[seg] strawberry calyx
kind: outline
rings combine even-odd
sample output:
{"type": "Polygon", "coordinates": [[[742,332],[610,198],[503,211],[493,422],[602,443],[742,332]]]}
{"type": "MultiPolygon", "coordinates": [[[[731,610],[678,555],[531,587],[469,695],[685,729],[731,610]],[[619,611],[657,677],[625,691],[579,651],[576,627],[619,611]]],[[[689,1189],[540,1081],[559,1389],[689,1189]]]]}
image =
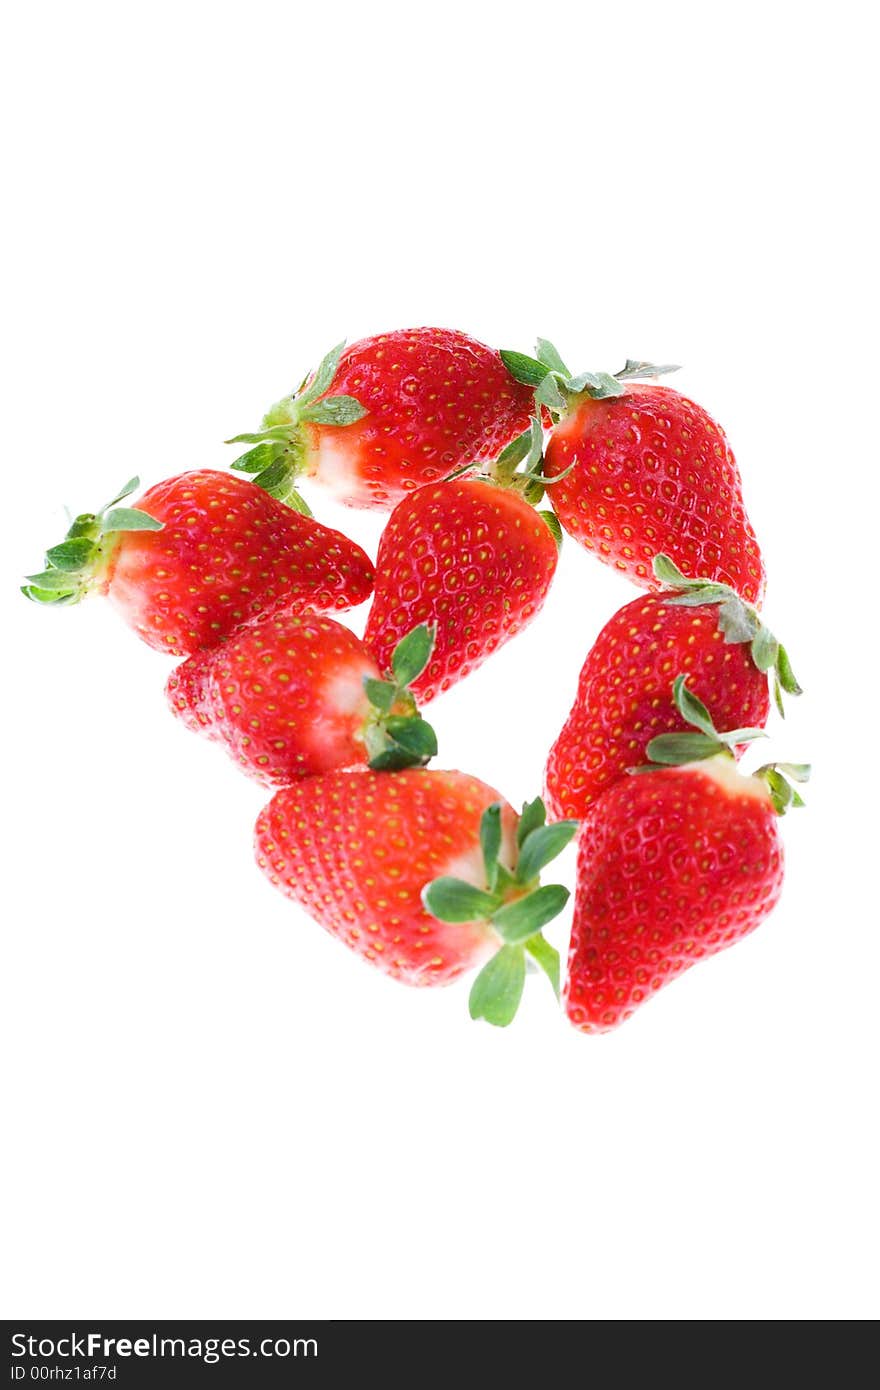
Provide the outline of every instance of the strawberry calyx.
{"type": "Polygon", "coordinates": [[[99,512],[79,514],[72,522],[63,541],[45,552],[43,571],[27,576],[21,591],[28,599],[44,604],[72,604],[81,601],[89,592],[102,584],[113,555],[120,543],[122,533],[137,531],[157,531],[163,529],[163,523],[142,510],[117,505],[139,488],[140,480],[135,476],[99,512]]]}
{"type": "Polygon", "coordinates": [[[782,816],[792,809],[802,808],[805,804],[795,785],[808,782],[811,774],[811,766],[807,764],[796,764],[785,762],[777,762],[763,765],[752,774],[753,778],[763,781],[769,790],[772,803],[778,815],[782,816]]]}
{"type": "Polygon", "coordinates": [[[372,710],[363,726],[362,733],[371,769],[388,771],[423,766],[437,753],[437,738],[432,726],[420,716],[416,702],[408,687],[425,669],[434,646],[436,625],[420,624],[409,632],[394,648],[391,659],[391,670],[387,679],[364,677],[363,686],[372,710]]]}
{"type": "Polygon", "coordinates": [[[485,889],[451,876],[440,876],[424,888],[421,899],[427,911],[445,923],[487,922],[503,943],[474,979],[468,1003],[471,1017],[503,1028],[512,1022],[522,997],[528,960],[546,974],[558,999],[560,986],[560,961],[558,951],[543,937],[542,928],[563,910],[571,894],[562,884],[540,885],[540,871],[560,853],[576,833],[579,822],[569,819],[546,824],[546,809],[540,797],[524,804],[516,832],[517,857],[513,869],[508,869],[499,859],[502,842],[501,803],[492,803],[481,816],[480,839],[486,883],[485,889]]]}
{"type": "Polygon", "coordinates": [[[574,410],[584,397],[597,400],[623,396],[628,380],[654,378],[679,370],[677,365],[657,365],[643,360],[627,359],[624,367],[614,374],[603,372],[583,372],[576,375],[571,373],[553,344],[546,339],[538,338],[534,357],[516,351],[502,350],[500,354],[505,366],[516,381],[534,388],[536,408],[547,410],[554,423],[574,410]]]}
{"type": "Polygon", "coordinates": [[[672,605],[689,607],[710,604],[718,605],[718,625],[727,644],[749,643],[752,659],[757,669],[766,675],[771,683],[775,703],[781,716],[785,717],[783,692],[794,697],[803,693],[794,673],[786,650],[762,620],[756,609],[745,601],[731,586],[714,580],[687,578],[667,555],[661,553],[655,556],[653,566],[654,575],[665,587],[676,594],[669,601],[672,605]]]}
{"type": "Polygon", "coordinates": [[[261,430],[239,434],[226,441],[230,444],[247,443],[254,446],[233,461],[231,469],[251,475],[253,482],[278,500],[309,517],[313,514],[296,487],[297,479],[309,471],[307,433],[302,427],[311,423],[346,427],[367,415],[365,407],[356,398],[349,395],[328,396],[345,344],[343,340],[325,355],[314,373],[306,377],[297,389],[274,404],[264,416],[261,430]]]}
{"type": "Polygon", "coordinates": [[[654,736],[645,749],[650,764],[628,770],[634,772],[653,770],[653,765],[676,766],[722,754],[734,759],[733,750],[739,745],[767,737],[763,729],[751,727],[739,728],[725,732],[718,731],[705,704],[687,687],[687,677],[681,674],[675,678],[672,688],[673,703],[680,714],[697,731],[693,733],[667,733],[654,736]]]}
{"type": "MultiPolygon", "coordinates": [[[[671,733],[658,735],[647,744],[646,753],[651,762],[627,770],[632,774],[642,774],[714,759],[722,760],[729,764],[735,763],[733,748],[766,736],[764,729],[742,728],[722,733],[717,730],[705,705],[687,687],[685,675],[678,675],[673,683],[673,700],[680,713],[698,732],[692,733],[671,733]]],[[[776,762],[763,765],[747,777],[745,781],[761,781],[766,787],[775,810],[780,816],[805,804],[795,786],[809,781],[811,769],[809,764],[776,762]]]]}

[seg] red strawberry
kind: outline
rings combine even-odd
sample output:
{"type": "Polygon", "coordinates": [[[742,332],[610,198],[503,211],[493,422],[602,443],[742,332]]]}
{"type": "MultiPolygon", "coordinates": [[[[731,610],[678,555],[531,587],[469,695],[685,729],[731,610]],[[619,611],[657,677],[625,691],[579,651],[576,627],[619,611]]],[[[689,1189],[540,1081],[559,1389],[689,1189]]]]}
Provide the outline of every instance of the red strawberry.
{"type": "Polygon", "coordinates": [[[730,585],[749,603],[761,603],[765,581],[762,557],[743,503],[741,480],[734,455],[720,426],[699,406],[667,386],[633,381],[637,376],[651,376],[677,369],[630,361],[616,376],[593,372],[571,377],[552,345],[541,342],[538,361],[512,352],[501,356],[519,380],[536,386],[536,402],[550,408],[558,419],[546,449],[544,473],[551,486],[551,501],[562,525],[577,541],[643,588],[657,588],[651,565],[654,554],[665,552],[690,577],[704,576],[730,585]]]}
{"type": "Polygon", "coordinates": [[[446,482],[423,488],[399,504],[388,521],[379,546],[375,594],[364,637],[380,666],[385,666],[396,642],[417,623],[437,624],[434,652],[425,672],[413,683],[413,690],[424,703],[478,667],[487,656],[523,628],[541,610],[557,566],[558,544],[544,513],[539,513],[517,492],[489,482],[467,480],[446,482]]]}
{"type": "Polygon", "coordinates": [[[294,500],[294,484],[301,475],[316,479],[349,506],[388,509],[414,489],[441,480],[460,466],[494,458],[514,437],[527,430],[533,409],[532,392],[511,377],[497,352],[458,331],[426,327],[378,335],[332,351],[301,389],[278,403],[266,414],[263,431],[238,436],[229,442],[248,442],[257,446],[232,465],[257,474],[257,481],[288,501],[294,500]]]}
{"type": "Polygon", "coordinates": [[[471,1013],[502,1025],[512,1018],[522,990],[526,950],[553,980],[559,961],[539,929],[562,909],[569,893],[559,886],[538,887],[538,874],[574,834],[574,824],[544,825],[541,801],[526,805],[520,819],[494,789],[462,772],[413,769],[399,772],[334,772],[302,780],[278,792],[256,822],[257,862],[271,883],[362,957],[396,979],[412,985],[443,985],[491,956],[472,993],[471,1013]]]}
{"type": "Polygon", "coordinates": [[[595,798],[624,773],[643,762],[648,742],[659,733],[686,730],[689,716],[675,704],[672,694],[675,673],[684,673],[694,694],[714,711],[722,727],[765,725],[769,712],[768,674],[775,666],[774,685],[781,708],[781,687],[793,694],[800,693],[786,653],[755,613],[728,586],[685,579],[664,555],[655,559],[655,572],[669,587],[670,593],[643,596],[624,606],[602,629],[581,670],[576,701],[548,757],[545,773],[545,797],[550,815],[582,817],[595,798]]]}
{"type": "Polygon", "coordinates": [[[705,761],[661,768],[619,781],[588,809],[579,834],[577,885],[564,1003],[570,1022],[586,1033],[613,1030],[656,992],[695,963],[735,943],[757,927],[777,903],[782,884],[783,857],[776,815],[801,801],[782,773],[803,781],[809,769],[782,765],[751,777],[740,776],[729,754],[720,754],[705,761]]]}
{"type": "Polygon", "coordinates": [[[426,762],[437,751],[433,730],[420,719],[406,685],[428,662],[432,638],[428,628],[418,627],[399,644],[392,655],[393,679],[385,681],[362,640],[331,618],[278,611],[263,615],[237,628],[221,646],[194,654],[173,671],[165,688],[172,710],[190,728],[220,743],[250,776],[266,785],[283,786],[303,776],[366,763],[381,768],[410,766],[426,762]]]}
{"type": "Polygon", "coordinates": [[[40,602],[77,602],[92,591],[105,594],[149,646],[179,657],[216,644],[243,621],[279,606],[314,612],[342,610],[364,601],[372,590],[373,566],[362,549],[342,534],[291,510],[248,481],[216,471],[200,470],[174,477],[147,490],[134,509],[115,505],[139,486],[136,478],[99,513],[77,516],[64,542],[46,553],[47,570],[30,578],[24,594],[40,602]]]}

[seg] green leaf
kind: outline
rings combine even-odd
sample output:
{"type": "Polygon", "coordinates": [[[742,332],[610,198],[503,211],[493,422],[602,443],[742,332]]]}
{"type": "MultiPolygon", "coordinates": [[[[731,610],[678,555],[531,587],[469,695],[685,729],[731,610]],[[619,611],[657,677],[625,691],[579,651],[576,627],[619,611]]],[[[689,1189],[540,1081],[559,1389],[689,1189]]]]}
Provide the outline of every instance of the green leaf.
{"type": "Polygon", "coordinates": [[[529,938],[525,944],[525,949],[547,976],[558,1000],[560,994],[561,978],[561,965],[559,953],[540,932],[529,938]]]}
{"type": "Polygon", "coordinates": [[[524,354],[507,350],[501,350],[500,355],[504,364],[514,379],[525,385],[536,386],[542,381],[548,373],[548,367],[541,362],[524,354]]]}
{"type": "Polygon", "coordinates": [[[586,392],[592,399],[601,399],[619,397],[625,393],[625,389],[617,378],[607,373],[601,372],[585,372],[570,378],[565,384],[568,391],[576,395],[586,392]]]}
{"type": "Polygon", "coordinates": [[[101,509],[102,513],[107,511],[121,501],[136,491],[140,486],[140,478],[136,475],[128,481],[118,493],[107,503],[101,509]]]}
{"type": "Polygon", "coordinates": [[[731,591],[730,595],[721,603],[718,612],[718,626],[723,633],[727,644],[735,644],[752,641],[756,636],[760,627],[760,622],[754,611],[750,609],[736,593],[731,591]]]}
{"type": "Polygon", "coordinates": [[[364,406],[354,397],[345,395],[328,397],[307,406],[300,413],[300,418],[313,423],[337,426],[347,426],[360,420],[368,413],[364,406]]]}
{"type": "Polygon", "coordinates": [[[700,581],[694,581],[691,587],[665,600],[672,606],[683,607],[698,607],[714,604],[719,604],[719,615],[723,606],[731,598],[731,592],[728,586],[700,581]]]}
{"type": "Polygon", "coordinates": [[[71,578],[70,573],[59,569],[49,569],[40,573],[25,576],[29,586],[36,588],[44,592],[49,592],[56,595],[60,592],[72,592],[77,586],[77,581],[71,578]]]}
{"type": "Polygon", "coordinates": [[[550,531],[556,544],[558,550],[561,548],[563,540],[563,533],[561,525],[555,513],[547,510],[539,510],[537,514],[544,522],[550,531]]]}
{"type": "Polygon", "coordinates": [[[750,650],[753,662],[759,671],[766,673],[775,666],[778,657],[779,645],[777,640],[767,627],[761,625],[752,641],[750,650]]]}
{"type": "Polygon", "coordinates": [[[655,736],[646,747],[646,755],[654,763],[674,766],[705,759],[726,750],[724,744],[718,739],[699,733],[689,734],[683,733],[677,734],[672,733],[655,736]]]}
{"type": "Polygon", "coordinates": [[[717,735],[728,747],[732,748],[740,744],[750,742],[769,737],[764,729],[752,726],[739,728],[717,735]]]}
{"type": "Polygon", "coordinates": [[[286,422],[269,427],[257,432],[250,432],[239,434],[224,441],[228,444],[241,443],[256,444],[267,441],[289,442],[295,427],[294,422],[286,422]]]}
{"type": "Polygon", "coordinates": [[[653,559],[652,566],[655,577],[661,582],[671,587],[677,587],[687,588],[701,585],[703,581],[699,580],[689,579],[683,574],[670,557],[663,553],[657,553],[653,559]]]}
{"type": "Polygon", "coordinates": [[[657,365],[644,361],[639,360],[627,359],[624,368],[614,374],[618,380],[624,380],[651,377],[656,377],[681,370],[680,365],[657,365]]]}
{"type": "Polygon", "coordinates": [[[103,517],[102,526],[104,533],[123,531],[127,532],[142,531],[158,531],[164,528],[163,523],[140,509],[128,508],[114,508],[103,517]]]}
{"type": "Polygon", "coordinates": [[[57,592],[31,585],[20,586],[20,592],[31,601],[44,604],[60,604],[75,596],[75,590],[70,590],[66,592],[57,592]]]}
{"type": "Polygon", "coordinates": [[[463,880],[448,876],[441,876],[430,883],[422,890],[422,901],[427,911],[443,922],[457,923],[488,920],[499,906],[498,897],[488,893],[463,880]]]}
{"type": "Polygon", "coordinates": [[[764,773],[764,779],[770,791],[774,807],[779,815],[784,815],[791,806],[793,799],[794,791],[790,784],[784,776],[771,767],[764,773]]]}
{"type": "Polygon", "coordinates": [[[476,1020],[481,1018],[494,1026],[503,1027],[508,1026],[515,1016],[521,999],[525,981],[525,959],[522,947],[503,946],[483,968],[475,979],[470,992],[469,1003],[470,1017],[476,1020]]]}
{"type": "Polygon", "coordinates": [[[529,446],[524,465],[524,473],[537,473],[543,463],[543,430],[540,420],[535,416],[530,420],[529,435],[529,446]]]}
{"type": "Polygon", "coordinates": [[[537,405],[545,406],[552,411],[557,412],[564,411],[566,403],[554,374],[547,373],[535,390],[535,401],[537,405]]]}
{"type": "Polygon", "coordinates": [[[382,714],[387,714],[394,703],[398,693],[397,687],[393,683],[370,677],[363,677],[363,685],[367,698],[372,706],[382,714]]]}
{"type": "Polygon", "coordinates": [[[525,884],[538,877],[544,867],[552,861],[567,846],[578,830],[579,822],[575,820],[561,820],[534,829],[525,838],[520,849],[517,867],[517,878],[525,884]]]}
{"type": "Polygon", "coordinates": [[[537,828],[544,825],[546,821],[546,809],[542,798],[538,797],[532,801],[524,803],[517,827],[517,847],[521,848],[526,838],[537,828]]]}
{"type": "Polygon", "coordinates": [[[553,884],[537,888],[527,896],[505,904],[497,909],[491,917],[491,923],[508,944],[517,944],[526,940],[557,916],[564,908],[570,896],[569,890],[561,885],[553,884]]]}
{"type": "Polygon", "coordinates": [[[60,570],[68,572],[75,572],[83,568],[93,556],[95,551],[95,546],[93,540],[84,537],[69,539],[51,548],[46,554],[46,560],[48,564],[60,570]]]}
{"type": "Polygon", "coordinates": [[[279,500],[285,501],[291,482],[291,467],[286,455],[282,453],[276,457],[272,463],[260,473],[253,477],[254,484],[279,500]]]}
{"type": "Polygon", "coordinates": [[[719,736],[715,728],[708,710],[701,700],[688,689],[685,676],[680,675],[675,678],[672,689],[674,702],[676,707],[686,721],[717,742],[719,736]]]}
{"type": "Polygon", "coordinates": [[[569,377],[570,373],[554,345],[548,340],[538,337],[536,347],[536,356],[538,361],[550,370],[558,373],[565,377],[569,377]]]}
{"type": "Polygon", "coordinates": [[[241,455],[230,464],[232,470],[251,474],[258,473],[269,467],[284,449],[284,445],[276,441],[264,441],[252,449],[241,455]]]}
{"type": "Polygon", "coordinates": [[[425,763],[437,754],[438,748],[435,732],[430,724],[419,716],[389,716],[385,721],[384,727],[388,735],[399,748],[409,755],[408,765],[412,765],[415,759],[420,763],[425,763]]]}
{"type": "Polygon", "coordinates": [[[798,696],[803,692],[794,674],[786,649],[780,644],[778,648],[777,656],[776,669],[780,685],[789,695],[798,696]]]}
{"type": "Polygon", "coordinates": [[[778,676],[778,672],[774,671],[772,684],[773,692],[773,698],[778,712],[783,719],[785,718],[785,711],[782,688],[778,676]]]}
{"type": "Polygon", "coordinates": [[[391,660],[393,673],[398,685],[404,687],[409,685],[423,672],[429,661],[435,640],[436,628],[423,623],[415,627],[400,640],[394,649],[391,660]]]}
{"type": "MultiPolygon", "coordinates": [[[[313,517],[312,509],[293,485],[292,476],[284,487],[279,486],[278,490],[272,494],[294,511],[309,518],[313,517]]],[[[260,476],[253,481],[260,486],[260,476]]]]}
{"type": "Polygon", "coordinates": [[[413,758],[407,750],[392,741],[379,751],[373,753],[369,758],[368,767],[373,771],[397,771],[404,770],[413,766],[413,758]]]}
{"type": "MultiPolygon", "coordinates": [[[[501,450],[495,462],[492,472],[494,477],[499,480],[509,480],[515,473],[519,465],[529,454],[532,440],[531,429],[527,429],[517,436],[501,450]]],[[[457,473],[469,472],[473,464],[463,465],[457,473]]]]}
{"type": "Polygon", "coordinates": [[[785,762],[780,762],[775,765],[784,775],[801,784],[807,783],[810,779],[812,770],[811,764],[796,764],[785,762]]]}
{"type": "Polygon", "coordinates": [[[501,802],[496,802],[486,808],[482,815],[480,823],[480,842],[487,882],[490,891],[495,892],[498,886],[498,857],[502,841],[501,818],[501,802]]]}
{"type": "Polygon", "coordinates": [[[328,352],[320,363],[311,383],[303,390],[298,393],[298,400],[302,403],[308,403],[325,394],[331,386],[336,373],[340,357],[345,345],[344,339],[328,352]]]}

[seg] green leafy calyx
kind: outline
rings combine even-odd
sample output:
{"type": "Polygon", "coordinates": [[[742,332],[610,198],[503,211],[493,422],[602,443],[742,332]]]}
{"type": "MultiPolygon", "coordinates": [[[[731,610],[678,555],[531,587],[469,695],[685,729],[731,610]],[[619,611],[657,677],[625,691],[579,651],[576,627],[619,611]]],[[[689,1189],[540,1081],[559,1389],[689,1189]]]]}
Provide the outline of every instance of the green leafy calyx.
{"type": "Polygon", "coordinates": [[[44,559],[45,568],[40,572],[26,576],[27,582],[22,588],[22,593],[33,601],[46,604],[70,604],[78,602],[92,589],[100,584],[110,558],[120,542],[122,533],[137,531],[159,531],[164,524],[140,509],[117,505],[138,489],[140,480],[136,477],[131,479],[119,493],[98,512],[80,514],[73,520],[63,541],[47,550],[44,559]]]}
{"type": "Polygon", "coordinates": [[[308,468],[306,432],[301,427],[307,423],[344,427],[359,421],[367,412],[359,400],[349,395],[329,395],[345,341],[336,345],[323,359],[310,379],[306,378],[299,388],[273,405],[264,417],[261,430],[235,436],[226,443],[245,443],[253,445],[230,465],[235,470],[249,474],[257,485],[296,510],[311,516],[309,508],[297,491],[296,481],[308,468]]]}
{"type": "Polygon", "coordinates": [[[778,815],[784,815],[793,809],[802,808],[805,804],[797,789],[797,784],[804,784],[809,780],[811,773],[811,765],[781,762],[763,765],[752,775],[763,781],[769,790],[772,802],[778,815]]]}
{"type": "Polygon", "coordinates": [[[409,686],[425,669],[433,649],[436,627],[421,624],[410,631],[397,645],[392,653],[391,670],[385,680],[365,676],[363,685],[371,710],[362,730],[370,768],[374,770],[394,770],[425,765],[438,751],[435,731],[420,715],[409,686]]]}
{"type": "Polygon", "coordinates": [[[717,731],[706,705],[688,688],[685,675],[678,675],[673,682],[672,694],[675,707],[696,732],[659,734],[647,744],[646,754],[653,766],[678,766],[723,754],[733,757],[733,751],[737,746],[766,736],[764,729],[746,727],[724,732],[717,731]]]}
{"type": "Polygon", "coordinates": [[[534,388],[536,405],[544,407],[557,418],[569,411],[579,398],[587,396],[593,399],[603,399],[621,396],[625,393],[627,381],[640,378],[654,378],[679,370],[675,365],[658,365],[629,358],[618,373],[594,372],[571,373],[553,344],[547,340],[538,338],[535,357],[503,349],[500,355],[510,374],[519,382],[534,388]]]}
{"type": "Polygon", "coordinates": [[[795,676],[786,650],[764,623],[756,609],[744,601],[732,587],[719,581],[687,578],[666,554],[658,554],[653,561],[654,574],[666,589],[675,592],[669,603],[678,606],[718,605],[718,625],[727,644],[749,643],[752,659],[759,670],[766,674],[771,684],[775,703],[781,715],[785,715],[783,693],[796,697],[802,690],[795,676]]]}
{"type": "Polygon", "coordinates": [[[568,820],[547,824],[544,802],[539,798],[524,805],[517,824],[514,863],[509,865],[502,861],[503,839],[500,802],[488,807],[481,818],[480,841],[485,878],[484,888],[454,877],[442,876],[426,886],[421,896],[426,910],[445,923],[484,922],[490,924],[503,944],[475,978],[469,1002],[471,1016],[504,1027],[514,1018],[522,995],[528,961],[543,971],[559,997],[560,955],[542,934],[543,927],[560,913],[569,899],[569,890],[558,884],[541,886],[539,874],[573,838],[579,822],[568,820]]]}

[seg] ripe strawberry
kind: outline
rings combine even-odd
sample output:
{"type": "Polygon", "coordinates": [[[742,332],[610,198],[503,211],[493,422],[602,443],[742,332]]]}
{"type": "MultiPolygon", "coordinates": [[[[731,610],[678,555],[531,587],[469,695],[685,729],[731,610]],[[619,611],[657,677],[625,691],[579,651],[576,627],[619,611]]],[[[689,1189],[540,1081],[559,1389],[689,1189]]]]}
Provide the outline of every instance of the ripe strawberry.
{"type": "Polygon", "coordinates": [[[585,547],[643,588],[657,588],[651,565],[654,554],[664,552],[690,577],[704,576],[731,585],[747,602],[760,604],[766,579],[761,554],[743,503],[741,481],[736,461],[721,427],[702,408],[667,386],[633,380],[677,369],[631,361],[615,376],[593,372],[571,377],[552,345],[539,341],[538,360],[514,353],[501,353],[516,379],[536,386],[536,402],[549,408],[557,419],[546,449],[544,473],[551,486],[551,500],[562,527],[585,547]]]}
{"type": "Polygon", "coordinates": [[[538,513],[517,491],[485,481],[461,480],[424,487],[398,505],[388,521],[379,546],[374,598],[364,637],[380,666],[385,666],[396,642],[417,623],[436,624],[435,648],[427,668],[413,684],[413,691],[425,703],[479,666],[487,656],[523,628],[541,610],[556,568],[559,545],[545,513],[538,513]]]}
{"type": "Polygon", "coordinates": [[[695,695],[715,712],[722,727],[737,725],[764,726],[769,713],[768,673],[772,672],[777,703],[782,711],[781,692],[800,693],[786,653],[753,610],[725,585],[686,579],[665,555],[654,558],[654,573],[668,588],[662,595],[643,595],[625,606],[603,627],[581,670],[576,701],[549,754],[545,772],[545,798],[550,815],[583,817],[589,805],[613,782],[643,761],[648,742],[659,733],[686,729],[688,714],[676,704],[672,692],[675,673],[685,674],[695,695]]]}
{"type": "Polygon", "coordinates": [[[259,484],[290,503],[301,505],[294,490],[297,479],[305,475],[331,489],[341,502],[356,507],[390,509],[409,492],[442,479],[458,467],[493,458],[516,436],[529,428],[533,393],[510,376],[497,352],[458,331],[426,327],[378,335],[332,351],[300,389],[271,408],[258,433],[240,435],[231,441],[257,445],[232,466],[254,473],[259,484]]]}
{"type": "Polygon", "coordinates": [[[422,670],[430,655],[432,634],[422,625],[401,641],[392,655],[392,679],[386,681],[361,639],[329,617],[300,615],[285,610],[265,614],[237,628],[221,646],[196,653],[173,671],[165,687],[171,709],[188,727],[221,744],[248,775],[268,786],[284,786],[302,776],[368,763],[373,768],[405,767],[425,763],[437,752],[433,731],[419,716],[406,684],[422,670]]]}
{"type": "Polygon", "coordinates": [[[149,489],[134,508],[116,506],[139,486],[136,478],[99,513],[78,515],[63,542],[46,553],[46,571],[28,578],[25,596],[43,603],[75,603],[92,591],[106,595],[147,644],[177,657],[218,643],[243,621],[282,605],[304,613],[342,610],[364,601],[372,591],[373,566],[362,549],[339,532],[297,514],[248,481],[217,471],[199,470],[174,477],[149,489]]]}
{"type": "Polygon", "coordinates": [[[776,822],[778,814],[802,802],[785,776],[804,781],[809,769],[790,765],[766,768],[752,777],[741,776],[728,752],[703,761],[664,767],[619,781],[588,809],[579,834],[576,898],[563,1005],[572,1024],[586,1033],[609,1031],[625,1021],[648,998],[695,963],[735,943],[757,927],[777,903],[783,880],[783,853],[776,822]]]}
{"type": "Polygon", "coordinates": [[[522,991],[526,950],[558,987],[558,956],[539,931],[566,903],[569,891],[556,885],[537,886],[540,871],[574,834],[575,824],[545,825],[541,800],[526,805],[520,818],[493,788],[461,772],[412,769],[398,772],[334,772],[302,780],[278,792],[259,817],[256,828],[257,862],[271,883],[366,960],[394,978],[411,985],[444,985],[491,955],[471,994],[471,1014],[502,1026],[512,1019],[522,991]]]}

